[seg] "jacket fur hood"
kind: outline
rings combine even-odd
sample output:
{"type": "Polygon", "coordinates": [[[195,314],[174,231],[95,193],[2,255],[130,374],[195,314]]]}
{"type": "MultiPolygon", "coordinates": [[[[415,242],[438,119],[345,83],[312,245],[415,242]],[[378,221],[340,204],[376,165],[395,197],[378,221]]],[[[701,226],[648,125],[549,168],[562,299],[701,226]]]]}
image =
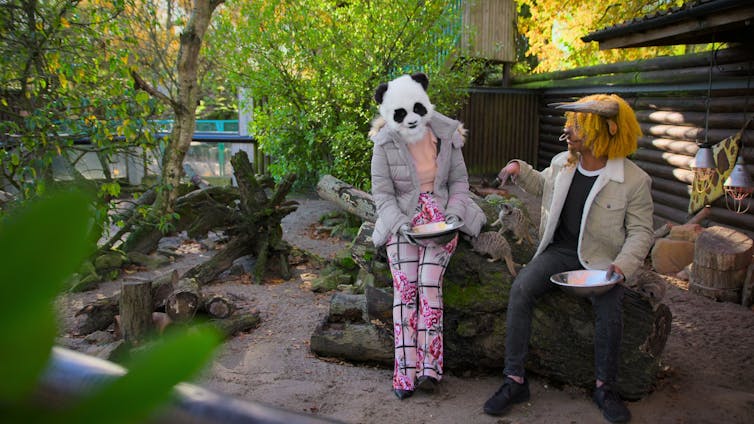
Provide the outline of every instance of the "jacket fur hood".
{"type": "MultiPolygon", "coordinates": [[[[441,140],[452,140],[454,148],[460,148],[464,145],[467,131],[461,122],[448,117],[435,111],[429,123],[429,126],[437,138],[441,140]]],[[[400,138],[397,132],[392,130],[386,126],[386,121],[382,116],[378,116],[372,122],[372,126],[369,132],[369,136],[376,145],[380,145],[389,142],[398,142],[400,138]]]]}

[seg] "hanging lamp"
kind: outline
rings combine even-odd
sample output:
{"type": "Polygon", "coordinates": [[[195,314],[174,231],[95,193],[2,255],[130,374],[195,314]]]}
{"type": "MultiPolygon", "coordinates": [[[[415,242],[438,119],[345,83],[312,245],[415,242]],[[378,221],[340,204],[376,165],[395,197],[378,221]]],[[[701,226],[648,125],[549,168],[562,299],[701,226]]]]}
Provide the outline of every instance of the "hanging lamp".
{"type": "Polygon", "coordinates": [[[705,102],[706,111],[705,116],[704,142],[700,145],[690,166],[694,174],[692,186],[695,191],[699,193],[707,192],[712,186],[714,182],[713,178],[718,171],[711,147],[708,140],[709,126],[710,102],[712,79],[712,72],[715,65],[715,50],[712,48],[708,78],[708,90],[705,102]]]}

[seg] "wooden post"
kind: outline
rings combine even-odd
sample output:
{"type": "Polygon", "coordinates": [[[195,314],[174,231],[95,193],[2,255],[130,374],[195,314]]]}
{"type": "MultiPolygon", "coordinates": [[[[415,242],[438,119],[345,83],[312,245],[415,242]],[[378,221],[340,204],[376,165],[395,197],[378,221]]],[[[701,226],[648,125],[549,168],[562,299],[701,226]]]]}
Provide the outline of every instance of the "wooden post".
{"type": "Polygon", "coordinates": [[[136,346],[143,342],[152,329],[152,309],[151,282],[139,280],[125,280],[122,285],[120,301],[121,331],[124,341],[132,346],[136,346]]]}

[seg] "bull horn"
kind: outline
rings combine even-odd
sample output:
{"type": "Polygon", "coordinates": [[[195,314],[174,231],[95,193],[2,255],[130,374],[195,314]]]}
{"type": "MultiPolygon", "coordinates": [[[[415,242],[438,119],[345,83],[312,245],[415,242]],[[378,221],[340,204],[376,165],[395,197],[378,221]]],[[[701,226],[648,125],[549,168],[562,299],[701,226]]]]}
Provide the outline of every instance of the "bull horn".
{"type": "Polygon", "coordinates": [[[613,118],[617,116],[619,110],[619,106],[617,102],[610,100],[589,100],[591,101],[579,102],[564,102],[547,104],[549,107],[569,111],[585,113],[593,113],[606,118],[613,118]]]}

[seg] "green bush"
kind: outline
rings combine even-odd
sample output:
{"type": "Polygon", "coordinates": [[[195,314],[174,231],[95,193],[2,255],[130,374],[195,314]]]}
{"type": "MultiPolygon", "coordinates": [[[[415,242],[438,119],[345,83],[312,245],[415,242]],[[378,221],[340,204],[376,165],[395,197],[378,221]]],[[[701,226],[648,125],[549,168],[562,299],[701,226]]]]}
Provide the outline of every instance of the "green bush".
{"type": "Polygon", "coordinates": [[[372,142],[366,136],[376,112],[373,96],[376,86],[401,74],[422,70],[430,77],[429,94],[438,111],[450,115],[457,111],[465,98],[465,91],[476,73],[477,65],[458,66],[454,53],[461,28],[457,2],[429,0],[418,2],[411,0],[357,0],[346,2],[311,0],[273,0],[264,2],[231,1],[220,14],[210,44],[222,43],[223,48],[208,49],[224,55],[229,62],[229,78],[235,86],[244,87],[254,100],[253,134],[265,153],[274,159],[269,169],[275,177],[296,172],[299,185],[313,185],[322,174],[330,174],[363,189],[369,189],[372,142]]]}

